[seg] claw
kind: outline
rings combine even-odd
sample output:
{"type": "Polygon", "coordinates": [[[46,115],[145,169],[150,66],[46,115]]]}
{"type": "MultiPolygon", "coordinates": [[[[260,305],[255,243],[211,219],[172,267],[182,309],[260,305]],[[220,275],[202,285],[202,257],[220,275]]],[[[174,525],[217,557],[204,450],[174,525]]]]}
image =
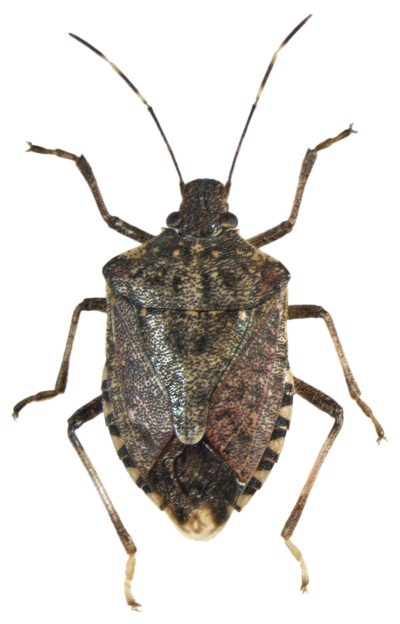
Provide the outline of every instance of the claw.
{"type": "Polygon", "coordinates": [[[380,445],[380,443],[382,440],[386,440],[384,441],[388,442],[387,438],[385,437],[387,436],[381,435],[380,436],[377,440],[377,444],[380,445]]]}
{"type": "Polygon", "coordinates": [[[360,131],[355,129],[355,127],[354,127],[356,122],[355,121],[351,121],[348,126],[347,126],[349,130],[351,130],[353,134],[360,134],[360,131]]]}
{"type": "Polygon", "coordinates": [[[24,144],[25,142],[28,147],[25,149],[24,150],[24,154],[26,154],[32,150],[33,143],[31,142],[33,141],[28,141],[28,139],[25,139],[24,144]]]}

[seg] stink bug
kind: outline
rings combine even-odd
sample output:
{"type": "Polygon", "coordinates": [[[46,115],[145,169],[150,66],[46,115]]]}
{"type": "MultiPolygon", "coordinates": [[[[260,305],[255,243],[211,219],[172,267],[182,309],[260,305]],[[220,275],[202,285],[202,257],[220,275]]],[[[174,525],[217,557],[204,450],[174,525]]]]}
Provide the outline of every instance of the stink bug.
{"type": "MultiPolygon", "coordinates": [[[[288,270],[278,261],[258,250],[290,232],[296,223],[304,188],[319,152],[355,133],[352,127],[306,151],[290,218],[279,225],[246,241],[238,235],[236,217],[229,212],[228,201],[234,167],[245,135],[277,55],[275,53],[265,75],[241,137],[226,184],[207,179],[184,183],[173,153],[154,112],[136,88],[115,65],[111,65],[146,105],[168,148],[179,176],[182,199],[180,209],[167,217],[167,228],[157,237],[108,214],[91,168],[86,159],[62,150],[47,149],[30,144],[29,152],[54,155],[74,161],[90,188],[102,216],[109,226],[142,245],[113,259],[103,268],[107,284],[107,298],[86,299],[75,309],[60,372],[54,390],[41,392],[16,404],[14,418],[29,402],[49,399],[65,391],[70,357],[80,313],[85,310],[108,312],[107,355],[102,384],[102,394],[77,411],[69,420],[69,437],[100,494],[128,556],[125,586],[126,601],[134,610],[139,607],[129,587],[134,573],[136,548],[77,437],[77,429],[103,412],[118,455],[136,483],[188,538],[203,540],[215,536],[225,525],[233,510],[240,511],[262,486],[280,455],[290,422],[294,394],[298,394],[334,418],[335,422],[282,533],[286,545],[301,565],[302,591],[306,590],[309,576],[302,555],[291,539],[321,465],[342,426],[343,410],[333,399],[292,375],[288,362],[286,324],[290,319],[322,318],[326,324],[340,360],[351,397],[374,423],[379,441],[384,438],[384,431],[364,401],[345,357],[330,314],[316,305],[287,305],[288,270]]],[[[278,52],[309,19],[304,19],[283,42],[278,52]]],[[[103,54],[79,37],[72,36],[107,61],[103,54]]]]}

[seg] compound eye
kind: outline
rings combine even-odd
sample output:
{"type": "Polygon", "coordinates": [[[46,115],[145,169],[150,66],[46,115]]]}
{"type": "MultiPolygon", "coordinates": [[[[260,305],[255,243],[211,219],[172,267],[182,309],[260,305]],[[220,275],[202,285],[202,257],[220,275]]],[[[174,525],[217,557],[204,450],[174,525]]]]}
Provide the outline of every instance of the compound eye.
{"type": "Polygon", "coordinates": [[[219,221],[221,226],[227,229],[231,229],[236,228],[238,224],[238,220],[237,218],[233,213],[229,212],[225,212],[221,214],[219,221]]]}
{"type": "Polygon", "coordinates": [[[175,212],[172,212],[167,218],[166,223],[168,227],[173,228],[178,228],[182,221],[182,214],[178,211],[175,212]]]}

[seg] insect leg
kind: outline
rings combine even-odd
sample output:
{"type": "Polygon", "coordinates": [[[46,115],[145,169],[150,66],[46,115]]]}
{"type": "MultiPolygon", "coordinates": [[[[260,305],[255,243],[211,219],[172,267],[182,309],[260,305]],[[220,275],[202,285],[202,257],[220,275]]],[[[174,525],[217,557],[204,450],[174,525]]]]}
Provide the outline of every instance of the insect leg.
{"type": "Polygon", "coordinates": [[[331,315],[320,306],[310,305],[292,305],[288,307],[288,320],[312,318],[322,318],[326,324],[333,342],[342,367],[345,378],[351,398],[355,400],[365,415],[371,419],[375,427],[378,437],[377,441],[378,445],[382,439],[386,440],[383,428],[377,420],[369,407],[361,398],[361,392],[349,366],[342,347],[334,324],[331,315]]]}
{"type": "Polygon", "coordinates": [[[308,149],[302,164],[299,180],[290,216],[287,220],[261,234],[248,239],[249,243],[258,248],[275,241],[292,231],[297,219],[306,183],[317,158],[317,152],[321,150],[329,147],[334,143],[340,141],[356,131],[352,130],[352,123],[349,128],[338,135],[337,137],[329,139],[319,144],[312,150],[308,149]]]}
{"type": "Polygon", "coordinates": [[[141,243],[144,243],[154,239],[154,236],[116,217],[109,214],[102,197],[96,180],[89,164],[83,155],[79,157],[71,153],[58,149],[48,149],[28,143],[30,147],[27,151],[42,154],[50,154],[66,159],[73,160],[88,184],[102,217],[109,227],[130,238],[141,243]]]}
{"type": "Polygon", "coordinates": [[[306,592],[309,580],[307,568],[300,551],[290,540],[303,511],[309,495],[321,467],[327,455],[343,424],[343,409],[333,399],[306,383],[295,377],[294,380],[295,392],[320,409],[334,418],[335,422],[319,453],[317,458],[295,506],[285,525],[281,534],[285,541],[286,545],[294,556],[299,561],[301,568],[302,580],[301,591],[306,592]]]}
{"type": "Polygon", "coordinates": [[[126,565],[124,586],[125,596],[128,604],[133,610],[137,610],[141,605],[135,601],[131,589],[131,582],[133,578],[136,560],[135,554],[137,549],[131,537],[125,528],[106,491],[97,473],[78,438],[76,434],[77,429],[103,412],[102,401],[102,397],[99,396],[75,412],[72,417],[68,419],[68,435],[72,444],[89,474],[97,490],[122,543],[128,556],[128,561],[126,565]]]}
{"type": "Polygon", "coordinates": [[[68,337],[61,365],[59,373],[56,382],[54,390],[40,392],[36,394],[26,398],[18,403],[14,408],[13,417],[18,418],[20,410],[33,401],[40,401],[50,399],[60,394],[65,392],[67,384],[69,364],[71,353],[80,315],[82,311],[95,311],[106,312],[106,298],[90,298],[82,301],[75,309],[72,318],[68,337]]]}

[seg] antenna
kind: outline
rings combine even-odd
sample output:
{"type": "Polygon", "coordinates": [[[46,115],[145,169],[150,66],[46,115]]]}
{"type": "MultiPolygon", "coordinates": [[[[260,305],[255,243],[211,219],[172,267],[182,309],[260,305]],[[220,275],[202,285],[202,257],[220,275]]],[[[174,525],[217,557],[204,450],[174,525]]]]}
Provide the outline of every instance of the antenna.
{"type": "Polygon", "coordinates": [[[146,106],[148,110],[156,124],[166,144],[179,176],[181,187],[185,185],[184,184],[180,171],[173,152],[162,129],[158,120],[151,106],[147,102],[138,90],[126,76],[103,54],[93,46],[81,38],[69,32],[69,35],[87,47],[102,58],[109,63],[114,70],[119,74],[128,85],[136,94],[146,106]]]}
{"type": "Polygon", "coordinates": [[[271,72],[279,52],[313,15],[309,15],[288,35],[274,55],[270,63],[262,82],[255,101],[252,107],[243,132],[238,145],[234,158],[226,185],[225,185],[228,197],[231,185],[231,181],[233,172],[239,152],[241,148],[243,140],[246,134],[251,120],[267,80],[271,72]]]}

